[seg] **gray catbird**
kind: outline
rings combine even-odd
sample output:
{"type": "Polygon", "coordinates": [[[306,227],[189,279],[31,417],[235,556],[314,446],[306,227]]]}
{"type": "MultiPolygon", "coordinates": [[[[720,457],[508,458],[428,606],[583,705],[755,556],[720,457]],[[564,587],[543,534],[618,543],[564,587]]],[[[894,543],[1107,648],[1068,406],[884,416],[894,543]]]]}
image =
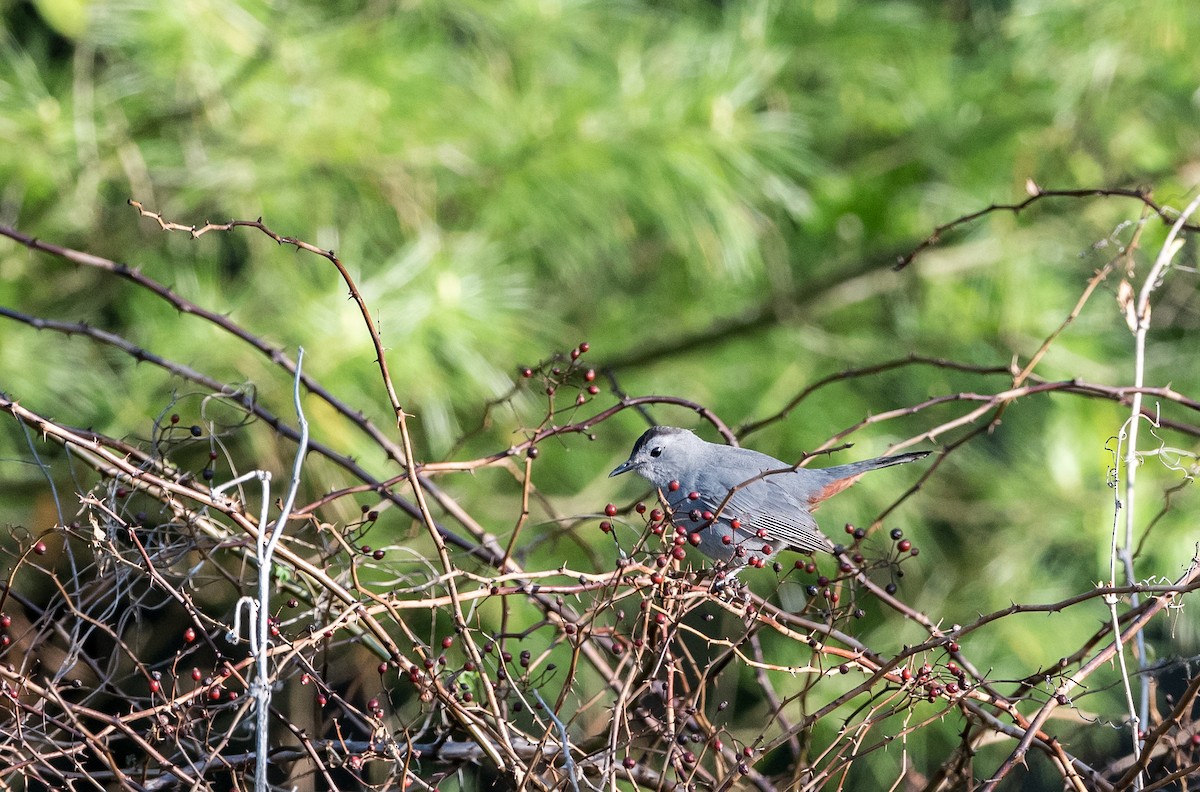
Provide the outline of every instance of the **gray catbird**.
{"type": "Polygon", "coordinates": [[[786,548],[805,553],[833,550],[833,543],[821,533],[811,513],[822,501],[852,485],[864,472],[921,459],[930,452],[912,452],[820,469],[798,468],[764,454],[751,450],[706,442],[687,429],[660,426],[649,429],[636,442],[628,460],[611,471],[610,477],[633,470],[659,488],[671,509],[673,522],[701,552],[735,571],[746,565],[761,567],[765,559],[786,548]]]}

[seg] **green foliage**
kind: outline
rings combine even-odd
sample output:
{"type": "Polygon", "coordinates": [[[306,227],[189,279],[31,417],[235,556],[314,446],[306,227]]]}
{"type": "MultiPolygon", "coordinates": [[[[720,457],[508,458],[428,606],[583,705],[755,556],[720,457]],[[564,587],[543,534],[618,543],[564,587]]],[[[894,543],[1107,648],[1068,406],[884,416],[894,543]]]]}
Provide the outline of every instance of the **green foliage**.
{"type": "MultiPolygon", "coordinates": [[[[306,347],[309,371],[380,426],[393,422],[368,338],[343,283],[326,261],[279,247],[254,231],[170,237],[123,205],[128,196],[184,225],[261,217],[273,230],[335,251],[354,276],[380,328],[402,405],[415,416],[420,459],[467,458],[509,446],[543,418],[547,397],[517,370],[588,338],[591,363],[629,395],[657,393],[694,400],[735,426],[777,414],[806,385],[838,371],[916,353],[984,366],[1024,365],[1069,313],[1088,278],[1131,238],[1140,206],[1117,200],[1041,202],[1018,215],[995,214],[956,230],[901,274],[887,268],[940,224],[993,203],[1023,200],[1026,181],[1061,189],[1149,185],[1176,208],[1198,182],[1200,19],[1191,0],[1149,4],[1044,0],[993,3],[853,2],[640,3],[450,0],[402,3],[21,3],[0,3],[0,218],[22,232],[125,262],[285,350],[306,347]]],[[[1052,601],[1106,574],[1110,509],[1105,445],[1125,416],[1115,408],[1054,394],[1015,406],[998,431],[965,449],[890,521],[921,537],[924,556],[903,591],[916,606],[964,623],[1011,600],[1052,601]]],[[[233,385],[252,383],[266,403],[287,404],[290,386],[264,357],[230,347],[224,334],[119,281],[6,244],[0,247],[0,305],[41,317],[90,323],[233,385]]],[[[130,357],[3,320],[0,389],[40,411],[117,434],[145,434],[180,386],[130,357]]],[[[594,513],[616,491],[602,477],[645,424],[631,412],[606,425],[595,442],[571,436],[543,446],[537,484],[559,507],[536,512],[516,551],[530,568],[554,568],[583,551],[603,568],[614,550],[559,516],[594,513]]],[[[793,459],[869,415],[945,394],[1006,387],[1012,377],[983,378],[931,365],[836,383],[746,441],[760,450],[793,459]]],[[[1039,365],[1040,377],[1128,383],[1130,336],[1112,301],[1116,272],[1039,365]]],[[[1194,281],[1165,285],[1147,379],[1196,394],[1194,281]]],[[[991,659],[1000,675],[1029,663],[1011,647],[1036,647],[1042,665],[1083,635],[1039,614],[1008,622],[991,659]]],[[[512,529],[521,482],[488,470],[446,485],[501,536],[512,529]]],[[[855,435],[853,455],[870,456],[951,416],[938,407],[855,435]]],[[[314,434],[386,476],[397,474],[340,417],[314,413],[314,434]]],[[[1177,566],[1190,527],[1176,509],[1164,519],[1147,562],[1177,566]]],[[[896,496],[885,480],[860,484],[858,503],[822,518],[867,523],[896,496]]],[[[872,615],[863,625],[865,643],[881,642],[895,626],[872,615]]],[[[690,410],[652,407],[655,421],[695,425],[690,410]]],[[[1159,492],[1179,482],[1182,474],[1160,468],[1146,477],[1159,492]]],[[[612,402],[607,392],[587,407],[554,420],[579,419],[612,402]]],[[[1197,651],[1195,631],[1181,630],[1180,654],[1197,651]]],[[[1153,251],[1163,229],[1147,224],[1142,246],[1153,251]]],[[[1,521],[24,523],[35,510],[25,503],[1,521]]],[[[412,537],[411,523],[399,519],[388,539],[412,537]]],[[[28,478],[5,473],[10,493],[28,478]]],[[[760,698],[744,714],[763,716],[760,698]]]]}

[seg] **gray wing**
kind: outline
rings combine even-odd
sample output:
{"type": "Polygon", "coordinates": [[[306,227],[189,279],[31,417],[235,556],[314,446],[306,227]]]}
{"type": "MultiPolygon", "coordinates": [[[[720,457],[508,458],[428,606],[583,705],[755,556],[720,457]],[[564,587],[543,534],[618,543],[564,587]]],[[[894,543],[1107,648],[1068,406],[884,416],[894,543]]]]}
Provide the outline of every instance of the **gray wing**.
{"type": "Polygon", "coordinates": [[[779,482],[774,480],[787,474],[779,474],[754,481],[737,490],[721,508],[729,489],[743,481],[731,483],[721,480],[728,476],[711,477],[700,490],[705,494],[695,506],[717,513],[720,521],[727,524],[736,517],[741,523],[743,532],[753,535],[760,529],[764,529],[769,539],[803,552],[831,551],[834,544],[821,533],[808,507],[779,482]]]}
{"type": "Polygon", "coordinates": [[[728,506],[744,516],[740,518],[744,526],[753,532],[763,528],[770,538],[784,543],[794,549],[806,552],[822,551],[830,553],[834,544],[821,533],[814,518],[805,504],[801,504],[787,490],[775,483],[768,477],[735,493],[728,506]]]}

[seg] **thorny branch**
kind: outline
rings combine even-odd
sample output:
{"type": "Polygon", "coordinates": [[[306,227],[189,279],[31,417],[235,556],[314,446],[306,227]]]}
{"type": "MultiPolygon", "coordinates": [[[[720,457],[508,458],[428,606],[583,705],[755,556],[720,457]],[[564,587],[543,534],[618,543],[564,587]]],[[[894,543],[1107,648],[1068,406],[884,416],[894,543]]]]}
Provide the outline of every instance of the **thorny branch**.
{"type": "MultiPolygon", "coordinates": [[[[630,396],[619,390],[619,368],[609,369],[610,397],[603,396],[584,343],[528,369],[508,398],[533,385],[558,394],[507,446],[443,461],[419,459],[370,309],[338,256],[253,220],[195,226],[173,223],[131,200],[139,215],[194,238],[245,227],[331,262],[357,303],[396,422],[394,432],[379,428],[249,329],[172,291],[133,267],[0,228],[0,234],[31,250],[122,279],[260,354],[379,449],[390,468],[374,473],[335,443],[312,441],[298,482],[302,496],[269,564],[254,553],[268,525],[238,497],[219,494],[220,481],[238,478],[234,436],[262,430],[293,453],[301,432],[254,396],[107,330],[0,306],[0,316],[35,330],[82,337],[154,366],[246,415],[237,429],[161,416],[148,443],[73,427],[3,393],[0,410],[27,433],[28,452],[51,481],[67,481],[78,491],[78,511],[54,525],[12,528],[6,577],[0,586],[1,783],[16,773],[52,787],[199,788],[247,784],[253,773],[254,708],[247,699],[254,659],[237,643],[234,601],[270,576],[269,659],[280,690],[270,707],[272,785],[319,778],[325,786],[430,789],[450,776],[493,779],[522,790],[605,788],[811,790],[851,786],[856,765],[948,720],[958,720],[962,744],[941,760],[925,756],[930,790],[964,779],[993,789],[1034,751],[1073,789],[1156,789],[1196,773],[1195,678],[1180,697],[1155,710],[1136,752],[1101,767],[1073,750],[1048,723],[1055,710],[1076,709],[1085,729],[1124,723],[1119,710],[1087,714],[1077,702],[1125,644],[1200,587],[1200,561],[1169,581],[1162,574],[1096,586],[1081,580],[1072,594],[1052,602],[1018,602],[960,625],[911,606],[894,584],[918,550],[900,531],[872,545],[883,518],[865,528],[850,527],[837,556],[774,566],[775,591],[712,591],[707,578],[677,557],[669,518],[655,502],[610,506],[601,527],[616,542],[606,554],[577,539],[590,555],[551,569],[526,569],[537,518],[561,532],[592,530],[599,517],[565,512],[537,487],[541,447],[591,438],[617,414],[654,408],[692,413],[731,443],[784,418],[821,390],[913,366],[942,367],[976,384],[870,415],[830,437],[803,457],[840,446],[868,426],[915,427],[898,445],[941,443],[938,461],[883,514],[919,494],[967,445],[995,430],[1009,406],[1040,398],[1104,400],[1124,407],[1182,438],[1200,436],[1200,400],[1167,384],[1118,384],[1041,376],[1039,364],[1117,264],[1130,271],[1135,244],[1092,275],[1075,306],[1026,360],[983,365],[913,354],[843,371],[811,383],[767,417],[733,428],[706,406],[674,396],[630,396]],[[1127,603],[1055,666],[1006,680],[977,665],[977,640],[1018,614],[1055,613],[1093,619],[1096,604],[1127,603]],[[504,537],[453,488],[470,488],[474,473],[491,467],[511,473],[510,530],[504,537]],[[866,642],[855,627],[868,609],[916,627],[924,637],[905,646],[866,642]],[[761,718],[750,726],[728,706],[741,668],[754,677],[761,718]],[[421,529],[408,539],[371,548],[363,539],[384,534],[385,506],[421,529]],[[1010,745],[1010,758],[997,767],[972,766],[987,743],[1010,745]],[[199,470],[194,462],[196,447],[213,449],[199,470]]],[[[901,262],[905,265],[951,230],[995,211],[1019,212],[1045,197],[1129,197],[1182,232],[1196,229],[1140,191],[1045,191],[1037,188],[1020,204],[993,206],[942,226],[901,262]]],[[[922,783],[905,749],[897,753],[894,788],[922,783]]]]}

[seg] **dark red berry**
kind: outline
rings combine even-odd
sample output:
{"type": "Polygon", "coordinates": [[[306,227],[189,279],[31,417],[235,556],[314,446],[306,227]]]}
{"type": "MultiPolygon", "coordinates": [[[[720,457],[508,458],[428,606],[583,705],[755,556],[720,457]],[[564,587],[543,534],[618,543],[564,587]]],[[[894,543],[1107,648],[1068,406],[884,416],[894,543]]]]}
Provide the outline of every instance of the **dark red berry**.
{"type": "Polygon", "coordinates": [[[524,378],[531,378],[534,372],[531,368],[527,367],[521,369],[521,376],[524,378]]]}
{"type": "Polygon", "coordinates": [[[902,540],[897,544],[897,548],[902,552],[907,552],[911,549],[912,545],[909,540],[902,540]]]}
{"type": "Polygon", "coordinates": [[[605,533],[609,533],[612,531],[613,527],[612,523],[608,520],[600,521],[599,527],[601,531],[605,533]]]}
{"type": "Polygon", "coordinates": [[[671,480],[668,485],[668,490],[671,492],[675,492],[679,490],[681,485],[677,480],[671,480]]]}
{"type": "Polygon", "coordinates": [[[186,642],[193,642],[196,638],[196,632],[192,627],[188,627],[184,633],[184,638],[186,642]]]}
{"type": "Polygon", "coordinates": [[[614,504],[610,503],[605,506],[604,511],[605,515],[611,517],[615,516],[618,512],[617,508],[614,504]]]}

